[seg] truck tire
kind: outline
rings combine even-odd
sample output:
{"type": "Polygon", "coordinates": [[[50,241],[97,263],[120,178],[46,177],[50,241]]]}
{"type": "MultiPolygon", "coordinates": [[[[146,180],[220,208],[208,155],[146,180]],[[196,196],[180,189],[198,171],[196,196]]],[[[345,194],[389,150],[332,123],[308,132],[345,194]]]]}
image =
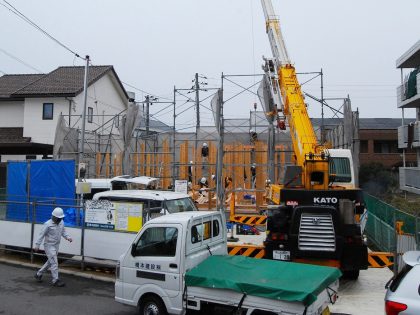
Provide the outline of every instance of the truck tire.
{"type": "Polygon", "coordinates": [[[343,278],[353,280],[357,280],[359,276],[360,270],[347,270],[349,271],[344,271],[343,274],[343,278]]]}
{"type": "Polygon", "coordinates": [[[159,297],[152,295],[148,295],[142,299],[139,305],[139,314],[142,315],[167,315],[167,312],[165,306],[159,297]]]}

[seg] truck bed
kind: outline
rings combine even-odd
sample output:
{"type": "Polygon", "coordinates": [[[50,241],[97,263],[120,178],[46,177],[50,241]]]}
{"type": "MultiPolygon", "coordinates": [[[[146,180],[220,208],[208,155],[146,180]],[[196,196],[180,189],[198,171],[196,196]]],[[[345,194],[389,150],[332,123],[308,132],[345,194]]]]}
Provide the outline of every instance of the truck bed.
{"type": "Polygon", "coordinates": [[[239,304],[244,295],[243,308],[281,311],[288,311],[292,314],[303,314],[307,307],[306,314],[320,314],[326,307],[331,302],[329,296],[334,294],[338,288],[338,279],[341,275],[340,271],[336,268],[262,259],[257,260],[252,258],[241,256],[210,256],[200,264],[186,273],[185,282],[187,289],[188,300],[202,300],[212,302],[219,301],[219,303],[233,306],[239,304]]]}

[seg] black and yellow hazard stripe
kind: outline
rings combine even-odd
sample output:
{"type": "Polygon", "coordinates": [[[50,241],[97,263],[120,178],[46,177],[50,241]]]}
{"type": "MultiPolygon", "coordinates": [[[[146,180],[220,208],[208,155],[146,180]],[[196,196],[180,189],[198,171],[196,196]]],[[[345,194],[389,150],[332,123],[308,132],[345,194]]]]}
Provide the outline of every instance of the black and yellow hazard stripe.
{"type": "Polygon", "coordinates": [[[263,246],[247,245],[228,245],[228,254],[231,255],[239,255],[256,258],[263,258],[265,254],[265,250],[263,246]]]}
{"type": "Polygon", "coordinates": [[[263,215],[236,215],[230,218],[231,221],[243,224],[252,225],[265,225],[267,220],[267,216],[263,215]]]}
{"type": "Polygon", "coordinates": [[[380,268],[389,267],[393,265],[393,254],[388,252],[371,252],[368,254],[368,258],[369,268],[380,268]]]}

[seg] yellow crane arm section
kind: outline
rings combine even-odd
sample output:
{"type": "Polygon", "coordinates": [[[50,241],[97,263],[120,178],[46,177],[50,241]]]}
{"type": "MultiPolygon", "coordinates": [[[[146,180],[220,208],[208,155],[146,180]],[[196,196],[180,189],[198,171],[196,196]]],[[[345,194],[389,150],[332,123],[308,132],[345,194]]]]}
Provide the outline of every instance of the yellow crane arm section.
{"type": "Polygon", "coordinates": [[[290,62],[286,47],[281,33],[279,20],[276,17],[270,0],[261,0],[266,20],[266,29],[274,59],[273,60],[276,67],[278,78],[278,82],[282,97],[284,114],[288,122],[296,161],[296,165],[301,166],[302,170],[302,180],[303,186],[307,189],[326,189],[328,186],[328,159],[326,155],[326,148],[319,144],[311,121],[309,117],[301,88],[297,78],[294,66],[290,62]]]}

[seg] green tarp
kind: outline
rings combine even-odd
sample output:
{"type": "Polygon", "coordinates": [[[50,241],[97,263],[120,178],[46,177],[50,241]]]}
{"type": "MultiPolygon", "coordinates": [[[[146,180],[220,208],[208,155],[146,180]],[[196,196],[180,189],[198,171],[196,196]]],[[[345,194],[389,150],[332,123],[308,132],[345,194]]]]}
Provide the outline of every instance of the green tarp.
{"type": "Polygon", "coordinates": [[[211,256],[191,270],[186,273],[185,280],[186,286],[193,286],[210,288],[227,289],[249,295],[278,300],[298,302],[302,302],[307,306],[313,303],[316,299],[318,294],[326,288],[341,276],[341,272],[336,268],[321,266],[262,259],[256,259],[243,256],[211,256]]]}

